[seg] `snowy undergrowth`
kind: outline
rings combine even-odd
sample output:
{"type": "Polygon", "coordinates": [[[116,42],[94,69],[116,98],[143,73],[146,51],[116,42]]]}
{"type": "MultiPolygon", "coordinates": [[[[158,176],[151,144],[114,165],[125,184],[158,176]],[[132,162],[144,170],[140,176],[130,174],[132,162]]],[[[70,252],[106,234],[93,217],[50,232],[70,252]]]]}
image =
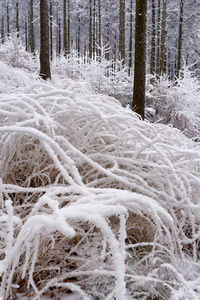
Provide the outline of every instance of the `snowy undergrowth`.
{"type": "Polygon", "coordinates": [[[170,124],[174,127],[182,131],[185,135],[198,141],[199,141],[200,131],[200,123],[199,119],[200,111],[200,87],[198,78],[195,76],[195,72],[190,71],[190,67],[185,64],[182,69],[180,73],[180,78],[176,80],[176,83],[172,82],[166,77],[162,77],[157,81],[152,94],[155,100],[155,106],[156,112],[161,120],[164,124],[170,124]]]}
{"type": "Polygon", "coordinates": [[[36,83],[24,91],[10,94],[0,94],[0,156],[1,162],[0,227],[0,257],[1,297],[5,299],[24,298],[38,299],[42,296],[60,297],[64,294],[72,292],[79,294],[82,299],[110,299],[122,300],[126,297],[141,299],[149,299],[155,297],[159,299],[199,299],[200,291],[199,239],[200,229],[200,207],[199,203],[200,181],[199,177],[200,163],[200,152],[196,145],[177,130],[161,124],[149,124],[140,120],[130,109],[124,108],[113,98],[94,94],[81,84],[73,82],[73,88],[59,89],[49,84],[36,83]]]}

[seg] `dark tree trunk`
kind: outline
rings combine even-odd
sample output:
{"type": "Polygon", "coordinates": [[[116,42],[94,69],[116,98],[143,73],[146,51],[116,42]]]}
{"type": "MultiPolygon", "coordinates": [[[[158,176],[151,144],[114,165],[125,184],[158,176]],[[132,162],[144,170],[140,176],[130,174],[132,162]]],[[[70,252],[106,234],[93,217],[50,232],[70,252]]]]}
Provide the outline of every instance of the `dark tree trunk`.
{"type": "Polygon", "coordinates": [[[33,0],[30,0],[29,5],[29,9],[28,16],[29,14],[28,21],[28,50],[33,53],[34,53],[35,49],[34,42],[34,35],[33,18],[33,0]]]}
{"type": "Polygon", "coordinates": [[[167,0],[163,0],[163,7],[162,18],[161,31],[161,35],[160,56],[160,75],[163,75],[165,72],[165,55],[166,49],[165,45],[166,31],[166,14],[167,4],[167,0]]]}
{"type": "Polygon", "coordinates": [[[92,56],[92,0],[90,0],[89,3],[89,57],[91,60],[92,56]]]}
{"type": "Polygon", "coordinates": [[[183,17],[183,10],[184,0],[180,0],[180,8],[179,25],[179,30],[178,43],[178,47],[177,64],[177,78],[179,78],[179,75],[181,67],[181,57],[182,41],[182,33],[183,17]]]}
{"type": "Polygon", "coordinates": [[[63,51],[65,56],[67,53],[67,27],[66,12],[66,5],[67,1],[66,3],[67,0],[63,0],[63,51]]]}
{"type": "Polygon", "coordinates": [[[68,29],[67,34],[67,53],[70,54],[71,49],[70,34],[70,0],[68,0],[68,26],[67,31],[68,29]]]}
{"type": "Polygon", "coordinates": [[[159,75],[160,73],[160,40],[161,26],[160,19],[161,19],[160,15],[161,11],[160,6],[160,0],[158,0],[158,6],[157,21],[157,49],[156,64],[156,74],[159,75]]]}
{"type": "Polygon", "coordinates": [[[146,82],[145,84],[146,76],[146,38],[147,4],[147,0],[136,0],[136,13],[135,36],[135,52],[134,75],[134,79],[133,100],[132,107],[144,120],[145,93],[145,88],[146,82]]]}
{"type": "Polygon", "coordinates": [[[132,34],[133,36],[133,0],[131,0],[130,3],[130,30],[129,45],[129,76],[130,74],[133,63],[132,60],[132,52],[133,42],[132,38],[133,40],[132,34]]]}
{"type": "Polygon", "coordinates": [[[45,80],[52,78],[51,77],[50,68],[50,64],[49,45],[49,15],[48,4],[48,0],[40,0],[40,76],[45,80]]]}
{"type": "Polygon", "coordinates": [[[53,22],[52,7],[52,1],[50,1],[50,57],[52,61],[53,57],[53,25],[52,27],[53,22]]]}
{"type": "MultiPolygon", "coordinates": [[[[153,76],[155,73],[155,43],[156,35],[155,18],[155,0],[152,0],[152,29],[151,36],[152,34],[151,39],[151,57],[150,68],[150,72],[153,76]]],[[[152,79],[151,82],[153,83],[152,79]]]]}
{"type": "Polygon", "coordinates": [[[4,42],[5,37],[4,28],[4,16],[2,16],[1,27],[1,39],[2,45],[4,42]]]}
{"type": "Polygon", "coordinates": [[[98,54],[100,60],[101,54],[101,0],[98,0],[98,47],[99,45],[98,54]]]}
{"type": "Polygon", "coordinates": [[[10,19],[9,12],[9,8],[8,3],[6,7],[7,15],[7,36],[9,36],[10,32],[10,19]]]}
{"type": "Polygon", "coordinates": [[[17,37],[19,37],[19,6],[17,1],[16,3],[16,27],[17,37]]]}
{"type": "Polygon", "coordinates": [[[124,64],[125,62],[125,0],[120,0],[120,4],[119,19],[119,59],[122,59],[124,64]]]}

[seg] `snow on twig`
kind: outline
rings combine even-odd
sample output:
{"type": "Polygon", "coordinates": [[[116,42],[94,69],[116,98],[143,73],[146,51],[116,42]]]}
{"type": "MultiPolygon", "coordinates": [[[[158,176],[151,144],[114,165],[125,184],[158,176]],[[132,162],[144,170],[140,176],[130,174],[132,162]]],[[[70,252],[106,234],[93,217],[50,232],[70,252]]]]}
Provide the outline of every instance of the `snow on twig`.
{"type": "Polygon", "coordinates": [[[73,85],[73,89],[61,90],[41,83],[32,85],[26,92],[7,95],[0,93],[0,107],[1,205],[0,220],[2,231],[0,235],[1,296],[6,300],[18,286],[17,293],[23,293],[29,287],[32,298],[37,299],[44,293],[53,293],[59,288],[78,292],[85,299],[93,299],[98,295],[99,299],[125,299],[126,292],[132,297],[162,293],[166,295],[166,299],[175,294],[184,285],[190,288],[194,297],[196,287],[194,283],[200,272],[197,262],[199,258],[200,219],[199,190],[200,152],[198,146],[177,130],[161,124],[151,124],[141,121],[136,114],[127,108],[123,108],[114,98],[93,94],[78,83],[73,85]],[[147,286],[143,287],[141,278],[146,278],[147,286]],[[194,270],[188,277],[188,269],[194,270]]]}

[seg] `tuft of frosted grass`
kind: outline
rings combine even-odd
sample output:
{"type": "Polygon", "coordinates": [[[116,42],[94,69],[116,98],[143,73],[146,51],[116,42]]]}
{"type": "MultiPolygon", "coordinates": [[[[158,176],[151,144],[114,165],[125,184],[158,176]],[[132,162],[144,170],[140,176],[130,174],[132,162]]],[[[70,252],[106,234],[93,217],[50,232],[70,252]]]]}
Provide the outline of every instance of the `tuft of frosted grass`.
{"type": "Polygon", "coordinates": [[[70,81],[70,88],[56,88],[49,84],[35,82],[24,91],[8,94],[0,94],[0,169],[1,173],[0,254],[1,296],[4,300],[16,293],[34,299],[39,299],[44,295],[54,296],[57,292],[63,294],[68,290],[78,293],[83,299],[110,299],[123,300],[127,297],[144,299],[158,295],[162,299],[179,299],[185,289],[195,300],[199,274],[199,259],[200,209],[199,200],[200,182],[199,178],[200,164],[200,150],[196,144],[176,129],[160,124],[151,124],[144,122],[128,108],[124,108],[113,98],[92,93],[85,84],[70,81]]]}
{"type": "Polygon", "coordinates": [[[190,71],[190,67],[184,63],[183,67],[180,73],[180,78],[177,78],[175,83],[171,82],[167,77],[163,77],[159,78],[153,90],[154,103],[156,112],[158,116],[164,124],[170,124],[182,131],[187,137],[193,138],[197,141],[199,141],[199,133],[200,124],[199,120],[200,106],[200,88],[199,81],[194,72],[190,71]]]}

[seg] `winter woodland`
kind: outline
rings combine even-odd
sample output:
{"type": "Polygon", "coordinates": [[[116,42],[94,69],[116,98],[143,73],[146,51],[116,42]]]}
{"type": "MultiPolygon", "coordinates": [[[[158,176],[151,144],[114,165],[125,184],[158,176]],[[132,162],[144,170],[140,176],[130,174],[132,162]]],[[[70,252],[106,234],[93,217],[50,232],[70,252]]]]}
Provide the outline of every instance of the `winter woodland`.
{"type": "Polygon", "coordinates": [[[200,5],[197,1],[147,1],[147,59],[145,121],[131,109],[133,85],[134,43],[134,25],[135,1],[74,1],[49,1],[50,53],[51,79],[43,80],[40,75],[39,1],[7,1],[1,0],[0,90],[0,300],[45,300],[130,300],[134,299],[183,300],[200,300],[200,134],[199,29],[200,5]],[[166,2],[164,70],[158,70],[161,60],[157,61],[159,32],[162,26],[166,2]],[[125,3],[125,37],[119,30],[120,8],[125,3]],[[124,50],[119,38],[125,39],[124,50]],[[181,50],[178,42],[181,31],[181,50]],[[181,56],[179,68],[178,48],[181,56]]]}

